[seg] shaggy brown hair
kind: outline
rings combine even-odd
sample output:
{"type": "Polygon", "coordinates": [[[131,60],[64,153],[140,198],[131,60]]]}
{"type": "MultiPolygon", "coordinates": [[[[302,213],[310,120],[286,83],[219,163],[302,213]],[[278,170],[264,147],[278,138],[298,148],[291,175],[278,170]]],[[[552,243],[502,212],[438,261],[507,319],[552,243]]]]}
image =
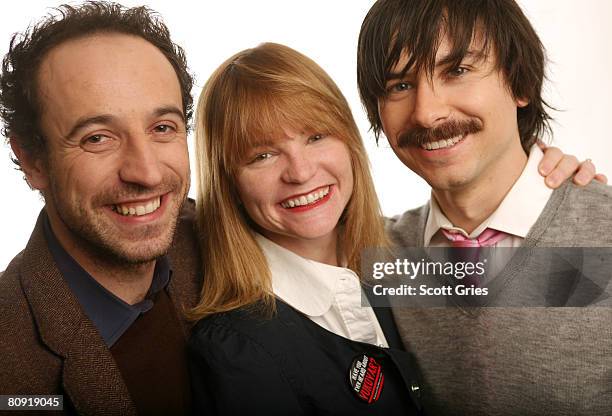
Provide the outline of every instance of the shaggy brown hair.
{"type": "Polygon", "coordinates": [[[385,87],[388,76],[404,52],[410,57],[402,73],[412,70],[433,75],[437,50],[445,35],[451,45],[448,63],[450,67],[459,66],[476,36],[482,37],[482,51],[485,55],[494,52],[496,69],[501,71],[510,90],[515,98],[525,99],[529,103],[526,107],[518,108],[518,127],[523,149],[527,152],[533,143],[545,133],[551,133],[549,122],[551,118],[545,109],[549,107],[541,95],[544,77],[545,57],[544,48],[534,29],[515,1],[511,0],[378,0],[371,9],[362,24],[358,47],[358,84],[361,98],[377,140],[382,130],[381,121],[378,112],[378,101],[386,95],[385,87]]]}

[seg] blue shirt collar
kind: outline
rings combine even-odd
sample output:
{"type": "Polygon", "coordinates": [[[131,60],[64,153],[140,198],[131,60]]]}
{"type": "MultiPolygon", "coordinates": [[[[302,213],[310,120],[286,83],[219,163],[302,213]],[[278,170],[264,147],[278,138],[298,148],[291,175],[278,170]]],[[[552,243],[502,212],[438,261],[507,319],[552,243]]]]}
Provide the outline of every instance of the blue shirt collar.
{"type": "Polygon", "coordinates": [[[118,340],[140,315],[145,313],[153,307],[153,296],[168,285],[171,275],[171,270],[168,258],[164,256],[157,259],[151,285],[148,292],[143,301],[133,305],[128,304],[103,287],[72,258],[61,245],[52,231],[47,215],[45,215],[43,223],[45,236],[51,253],[57,265],[60,272],[79,302],[83,310],[98,330],[104,341],[109,348],[118,340]]]}

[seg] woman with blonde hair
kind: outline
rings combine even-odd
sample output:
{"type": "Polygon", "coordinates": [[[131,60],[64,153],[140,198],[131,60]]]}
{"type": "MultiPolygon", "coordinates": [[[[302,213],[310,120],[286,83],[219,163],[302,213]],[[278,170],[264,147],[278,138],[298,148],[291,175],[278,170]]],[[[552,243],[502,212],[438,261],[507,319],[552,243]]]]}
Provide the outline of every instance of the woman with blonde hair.
{"type": "Polygon", "coordinates": [[[314,61],[285,46],[268,43],[235,54],[218,68],[207,83],[200,98],[197,115],[198,224],[206,273],[199,305],[193,311],[193,318],[201,319],[194,329],[190,346],[195,401],[199,411],[220,414],[409,414],[416,413],[416,378],[409,354],[403,351],[389,310],[374,311],[365,300],[358,275],[362,249],[387,245],[379,206],[370,174],[366,152],[346,100],[328,75],[314,61]]]}

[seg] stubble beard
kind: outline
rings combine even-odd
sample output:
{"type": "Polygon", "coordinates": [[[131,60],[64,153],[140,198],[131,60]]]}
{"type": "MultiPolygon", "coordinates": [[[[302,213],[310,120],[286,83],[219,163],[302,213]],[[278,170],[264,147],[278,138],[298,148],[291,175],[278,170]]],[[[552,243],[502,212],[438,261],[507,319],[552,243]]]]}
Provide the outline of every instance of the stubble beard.
{"type": "Polygon", "coordinates": [[[59,201],[58,185],[51,180],[52,199],[55,206],[57,215],[71,234],[80,251],[84,252],[97,267],[132,270],[153,261],[167,253],[173,241],[180,210],[186,198],[188,186],[181,186],[181,182],[177,177],[162,184],[164,194],[171,190],[176,196],[169,206],[165,208],[167,212],[162,215],[169,217],[165,222],[159,224],[141,225],[127,235],[117,235],[113,222],[108,216],[117,214],[111,213],[104,213],[102,206],[98,201],[117,200],[117,195],[129,195],[133,197],[145,191],[152,192],[136,185],[127,185],[125,189],[119,192],[115,191],[103,192],[95,196],[92,200],[93,209],[89,209],[78,201],[72,201],[67,204],[59,201]]]}

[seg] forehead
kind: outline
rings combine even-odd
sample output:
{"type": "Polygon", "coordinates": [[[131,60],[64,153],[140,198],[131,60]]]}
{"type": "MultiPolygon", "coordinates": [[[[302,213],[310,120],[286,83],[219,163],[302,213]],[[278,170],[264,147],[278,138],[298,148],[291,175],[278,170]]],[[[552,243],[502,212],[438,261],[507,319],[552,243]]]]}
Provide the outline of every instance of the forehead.
{"type": "Polygon", "coordinates": [[[255,132],[247,137],[244,149],[242,149],[242,152],[246,153],[250,150],[268,147],[282,147],[288,143],[301,137],[308,136],[315,132],[311,129],[307,128],[303,126],[297,127],[290,125],[278,125],[265,131],[255,132]]]}
{"type": "Polygon", "coordinates": [[[473,34],[466,43],[463,39],[453,38],[446,28],[442,27],[440,31],[438,44],[431,46],[431,50],[425,51],[421,50],[414,52],[414,45],[405,45],[400,54],[398,59],[391,69],[391,74],[401,74],[407,72],[423,72],[431,74],[439,67],[452,66],[460,64],[464,60],[468,60],[473,64],[477,64],[481,66],[494,67],[496,62],[494,47],[486,39],[482,30],[476,27],[473,34]]]}
{"type": "Polygon", "coordinates": [[[181,108],[181,94],[179,82],[172,65],[156,47],[143,39],[135,36],[103,33],[64,42],[49,51],[41,63],[37,76],[38,93],[43,114],[60,110],[71,116],[83,113],[134,113],[157,107],[162,102],[166,105],[177,105],[181,108]]]}

